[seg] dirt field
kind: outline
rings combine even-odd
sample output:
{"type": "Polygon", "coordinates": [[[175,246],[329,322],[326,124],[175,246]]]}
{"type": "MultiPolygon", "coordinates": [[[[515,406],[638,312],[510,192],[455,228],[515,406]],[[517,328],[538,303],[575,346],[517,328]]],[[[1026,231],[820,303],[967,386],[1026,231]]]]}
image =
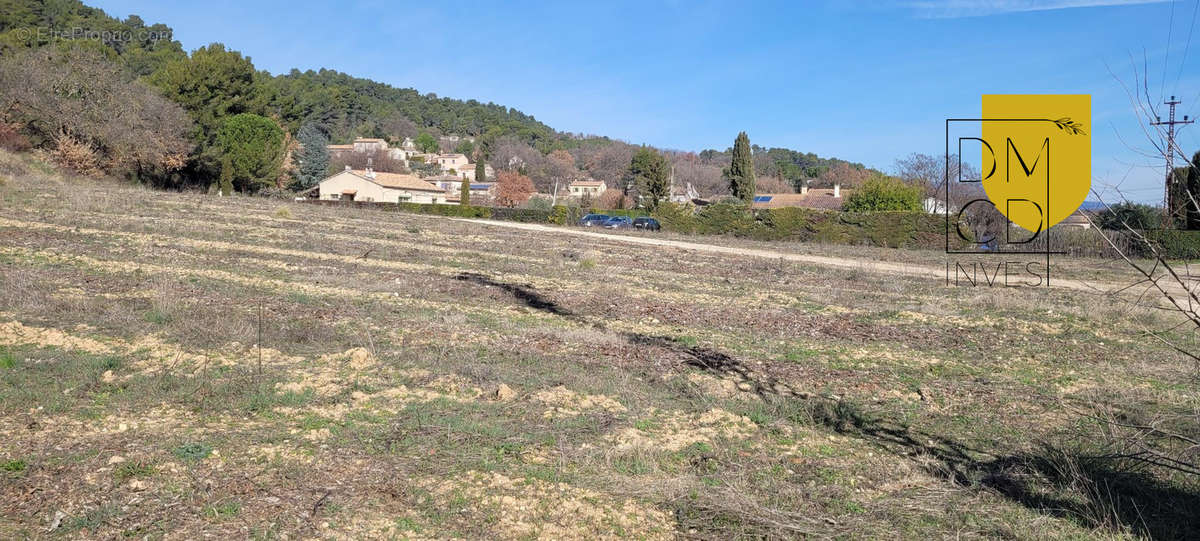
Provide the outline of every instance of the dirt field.
{"type": "MultiPolygon", "coordinates": [[[[863,261],[861,268],[691,250],[387,212],[309,206],[260,198],[173,194],[70,179],[27,159],[0,153],[0,479],[0,538],[551,538],[555,539],[797,537],[890,538],[1183,538],[1200,536],[1200,490],[1194,480],[1090,456],[1104,451],[1100,428],[1087,416],[1099,408],[1130,422],[1199,409],[1193,364],[1146,333],[1176,324],[1168,315],[1079,289],[948,288],[940,278],[874,270],[869,261],[909,261],[913,254],[864,248],[780,245],[776,249],[863,261]]],[[[1095,268],[1112,281],[1127,277],[1118,266],[1069,260],[1065,268],[1095,268]]],[[[688,239],[731,246],[735,239],[688,239]]]]}

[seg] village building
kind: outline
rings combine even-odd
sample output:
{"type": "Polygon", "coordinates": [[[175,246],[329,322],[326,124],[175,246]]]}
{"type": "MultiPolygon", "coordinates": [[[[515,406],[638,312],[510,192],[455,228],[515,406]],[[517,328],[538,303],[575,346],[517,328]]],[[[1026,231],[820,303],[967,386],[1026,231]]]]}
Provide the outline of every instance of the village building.
{"type": "Polygon", "coordinates": [[[1088,217],[1083,214],[1083,211],[1077,211],[1064,219],[1057,224],[1064,228],[1086,230],[1091,228],[1092,224],[1088,217]]]}
{"type": "MultiPolygon", "coordinates": [[[[476,164],[470,164],[462,169],[458,169],[457,172],[458,176],[466,179],[471,182],[476,182],[476,164]]],[[[485,174],[487,178],[495,178],[495,172],[492,166],[485,163],[484,167],[485,169],[485,174]]]]}
{"type": "Polygon", "coordinates": [[[387,150],[388,148],[388,144],[384,139],[376,138],[356,138],[352,144],[354,151],[363,153],[376,151],[387,150]]]}
{"type": "Polygon", "coordinates": [[[464,180],[470,184],[470,191],[473,196],[477,195],[482,196],[490,196],[494,193],[496,182],[488,182],[476,183],[449,174],[423,179],[439,187],[447,192],[456,194],[460,193],[461,188],[461,184],[464,180]]]}
{"type": "Polygon", "coordinates": [[[348,168],[323,180],[318,183],[319,199],[324,200],[393,203],[403,202],[429,204],[447,204],[446,191],[435,185],[420,179],[413,175],[375,172],[369,168],[365,170],[352,170],[348,168]]]}
{"type": "Polygon", "coordinates": [[[570,195],[577,197],[588,195],[594,198],[605,192],[607,188],[603,181],[595,180],[578,180],[571,183],[569,186],[570,195]]]}
{"type": "Polygon", "coordinates": [[[764,209],[794,207],[831,210],[840,210],[845,200],[850,191],[841,189],[840,185],[835,185],[831,189],[802,187],[801,193],[773,194],[759,194],[754,197],[752,203],[752,208],[759,209],[764,209]]]}
{"type": "MultiPolygon", "coordinates": [[[[378,138],[356,138],[351,144],[339,145],[327,145],[327,149],[331,156],[337,156],[352,152],[357,153],[363,153],[386,152],[389,158],[396,160],[403,160],[406,162],[413,156],[421,154],[414,148],[400,147],[398,148],[390,147],[386,140],[378,138]]],[[[412,141],[406,140],[410,144],[412,141]]]]}
{"type": "Polygon", "coordinates": [[[473,169],[473,165],[466,155],[457,153],[452,153],[448,154],[441,154],[433,155],[426,161],[429,163],[436,163],[441,166],[443,172],[454,171],[456,174],[468,168],[473,169]]]}

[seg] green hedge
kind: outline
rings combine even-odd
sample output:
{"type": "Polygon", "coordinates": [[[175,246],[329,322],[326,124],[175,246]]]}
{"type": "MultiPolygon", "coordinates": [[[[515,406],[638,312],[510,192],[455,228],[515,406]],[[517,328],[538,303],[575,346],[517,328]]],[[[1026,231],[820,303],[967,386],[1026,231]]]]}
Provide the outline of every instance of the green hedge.
{"type": "Polygon", "coordinates": [[[945,247],[945,216],[916,212],[844,212],[803,208],[749,209],[743,204],[722,202],[695,209],[691,205],[663,204],[654,214],[665,229],[685,233],[732,235],[760,240],[786,240],[808,242],[936,249],[945,247]]]}
{"type": "MultiPolygon", "coordinates": [[[[798,208],[763,209],[751,210],[741,203],[721,202],[697,208],[689,204],[663,203],[652,214],[662,225],[664,230],[690,234],[729,235],[760,240],[782,240],[823,243],[936,249],[945,247],[945,217],[921,212],[880,212],[858,213],[798,208]]],[[[319,204],[380,208],[423,214],[472,218],[484,218],[531,223],[574,225],[588,212],[634,217],[652,215],[643,210],[591,210],[559,205],[547,210],[473,206],[404,203],[395,204],[355,202],[314,201],[319,204]]],[[[1200,242],[1193,236],[1169,236],[1163,240],[1181,246],[1186,245],[1200,258],[1200,242]]]]}
{"type": "Polygon", "coordinates": [[[402,211],[414,213],[473,218],[487,218],[491,217],[491,207],[435,204],[401,203],[393,204],[381,203],[369,203],[369,205],[378,206],[390,206],[402,211]]]}
{"type": "MultiPolygon", "coordinates": [[[[1186,259],[1191,260],[1200,259],[1200,231],[1192,230],[1149,230],[1143,232],[1147,239],[1157,244],[1160,251],[1169,259],[1186,259]]],[[[1132,243],[1132,250],[1137,257],[1150,257],[1150,251],[1141,243],[1132,243]]]]}

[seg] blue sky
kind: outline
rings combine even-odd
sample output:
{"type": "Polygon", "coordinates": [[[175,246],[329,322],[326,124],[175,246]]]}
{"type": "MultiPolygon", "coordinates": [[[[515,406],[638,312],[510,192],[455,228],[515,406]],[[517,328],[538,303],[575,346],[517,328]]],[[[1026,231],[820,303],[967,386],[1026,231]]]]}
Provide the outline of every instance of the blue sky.
{"type": "MultiPolygon", "coordinates": [[[[1184,100],[1180,114],[1200,115],[1200,42],[1200,35],[1191,36],[1197,0],[1161,1],[1079,0],[944,0],[769,2],[461,2],[177,1],[84,0],[120,18],[132,14],[171,26],[187,50],[218,41],[251,56],[256,66],[274,73],[323,67],[444,96],[492,101],[522,110],[560,130],[605,135],[632,142],[685,150],[728,147],[738,131],[747,130],[753,143],[836,156],[890,171],[895,160],[911,152],[940,153],[945,117],[979,115],[981,93],[1084,93],[1093,95],[1093,185],[1111,198],[1110,185],[1118,184],[1131,200],[1160,201],[1162,167],[1144,153],[1150,148],[1119,78],[1132,86],[1135,69],[1149,68],[1148,89],[1154,101],[1173,92],[1184,100]]],[[[1180,145],[1190,153],[1200,149],[1200,127],[1184,128],[1180,145]]]]}

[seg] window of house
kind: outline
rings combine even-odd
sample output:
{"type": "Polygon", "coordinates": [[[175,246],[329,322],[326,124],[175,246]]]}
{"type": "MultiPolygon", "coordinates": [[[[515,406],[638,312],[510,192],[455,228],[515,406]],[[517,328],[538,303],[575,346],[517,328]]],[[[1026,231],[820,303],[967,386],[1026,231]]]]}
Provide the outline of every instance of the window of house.
{"type": "Polygon", "coordinates": [[[330,194],[330,199],[335,200],[340,200],[340,194],[334,193],[335,194],[330,194]]]}

